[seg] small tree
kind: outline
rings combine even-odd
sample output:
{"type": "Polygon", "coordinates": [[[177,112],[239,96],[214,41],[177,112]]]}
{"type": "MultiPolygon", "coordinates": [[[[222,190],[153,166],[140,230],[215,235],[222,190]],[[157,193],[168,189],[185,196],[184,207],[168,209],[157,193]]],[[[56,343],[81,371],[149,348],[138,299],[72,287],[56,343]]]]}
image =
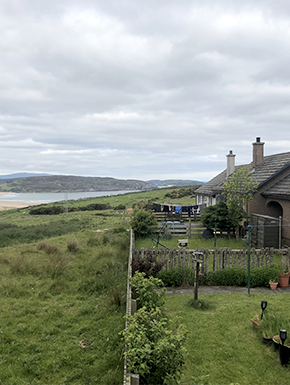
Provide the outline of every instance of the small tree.
{"type": "Polygon", "coordinates": [[[253,198],[253,194],[257,188],[257,182],[253,178],[249,170],[246,166],[243,166],[230,177],[228,179],[224,185],[224,190],[223,194],[226,198],[226,202],[231,220],[236,229],[239,225],[241,220],[247,217],[247,214],[244,209],[245,205],[253,198]]]}
{"type": "Polygon", "coordinates": [[[213,206],[209,206],[204,209],[201,218],[201,220],[203,224],[206,228],[211,229],[215,227],[216,226],[219,230],[224,231],[228,231],[234,228],[235,226],[231,219],[228,208],[225,202],[219,202],[219,203],[213,206]]]}
{"type": "Polygon", "coordinates": [[[134,210],[131,222],[131,226],[135,233],[136,237],[145,237],[150,235],[156,230],[157,226],[157,221],[153,214],[149,212],[142,210],[134,210]]]}

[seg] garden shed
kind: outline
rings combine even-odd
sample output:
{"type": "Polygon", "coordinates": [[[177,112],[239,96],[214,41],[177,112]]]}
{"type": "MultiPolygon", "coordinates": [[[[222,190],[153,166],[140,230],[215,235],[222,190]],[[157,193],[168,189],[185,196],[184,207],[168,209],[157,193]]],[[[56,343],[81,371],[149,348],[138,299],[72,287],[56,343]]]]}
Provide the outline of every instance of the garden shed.
{"type": "Polygon", "coordinates": [[[271,217],[266,215],[252,214],[251,217],[251,246],[258,249],[263,248],[270,247],[279,248],[279,236],[281,228],[279,230],[279,218],[271,217]]]}

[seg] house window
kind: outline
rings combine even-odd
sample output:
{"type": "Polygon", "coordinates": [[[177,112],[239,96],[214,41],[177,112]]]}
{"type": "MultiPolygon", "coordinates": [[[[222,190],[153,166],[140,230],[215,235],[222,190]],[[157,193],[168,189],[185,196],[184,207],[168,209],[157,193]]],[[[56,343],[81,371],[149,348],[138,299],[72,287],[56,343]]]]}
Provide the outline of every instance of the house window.
{"type": "Polygon", "coordinates": [[[222,201],[225,202],[225,197],[224,196],[220,194],[221,195],[217,195],[216,200],[217,204],[218,203],[222,201]]]}

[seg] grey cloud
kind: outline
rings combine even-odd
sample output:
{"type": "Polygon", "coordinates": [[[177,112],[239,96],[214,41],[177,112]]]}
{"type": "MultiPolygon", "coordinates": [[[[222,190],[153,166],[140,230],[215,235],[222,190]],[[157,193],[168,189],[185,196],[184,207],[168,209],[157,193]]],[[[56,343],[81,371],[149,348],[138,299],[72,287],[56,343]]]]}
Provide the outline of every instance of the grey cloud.
{"type": "Polygon", "coordinates": [[[110,176],[142,179],[177,177],[207,179],[225,168],[227,151],[232,148],[237,155],[236,161],[242,163],[251,161],[251,144],[258,135],[266,142],[265,153],[289,151],[289,142],[273,140],[273,132],[280,137],[288,138],[289,111],[289,59],[290,7],[287,1],[251,1],[235,2],[228,0],[182,1],[118,1],[68,0],[43,2],[30,0],[14,1],[3,0],[0,5],[0,87],[0,129],[2,164],[2,174],[20,171],[34,171],[66,174],[110,176]]]}

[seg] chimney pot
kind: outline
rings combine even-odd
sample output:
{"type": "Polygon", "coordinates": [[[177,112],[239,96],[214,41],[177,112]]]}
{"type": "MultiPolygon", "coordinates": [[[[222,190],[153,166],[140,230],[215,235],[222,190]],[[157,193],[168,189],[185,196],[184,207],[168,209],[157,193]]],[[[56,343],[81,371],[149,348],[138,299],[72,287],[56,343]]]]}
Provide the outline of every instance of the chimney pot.
{"type": "Polygon", "coordinates": [[[257,143],[260,143],[260,137],[257,137],[256,140],[257,143]]]}

